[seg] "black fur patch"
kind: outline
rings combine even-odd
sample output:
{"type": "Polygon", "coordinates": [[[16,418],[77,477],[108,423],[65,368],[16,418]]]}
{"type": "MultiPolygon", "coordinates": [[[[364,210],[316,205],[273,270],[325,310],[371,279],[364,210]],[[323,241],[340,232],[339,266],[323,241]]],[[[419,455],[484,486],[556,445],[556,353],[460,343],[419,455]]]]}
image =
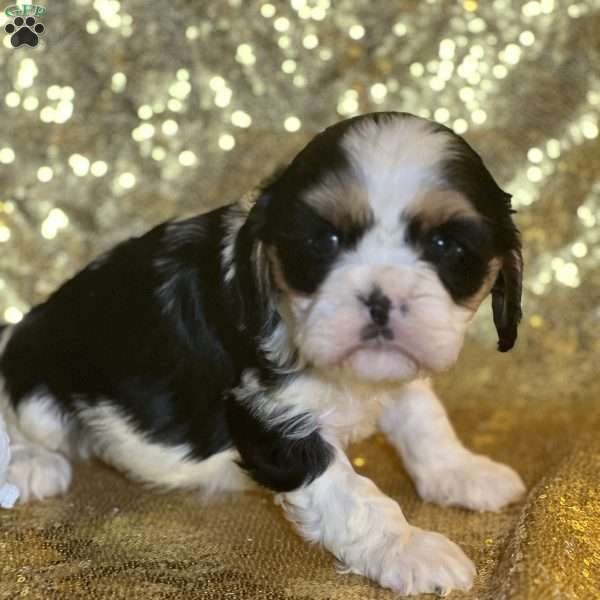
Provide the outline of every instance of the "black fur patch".
{"type": "Polygon", "coordinates": [[[0,366],[10,397],[15,404],[40,387],[48,389],[67,411],[75,411],[74,399],[92,405],[99,401],[113,402],[150,440],[169,445],[190,444],[193,457],[203,458],[231,445],[225,414],[224,393],[237,384],[242,369],[257,361],[255,348],[237,331],[224,294],[221,269],[222,216],[225,208],[187,221],[160,225],[143,236],[120,244],[100,262],[90,265],[65,284],[44,303],[36,307],[17,325],[0,360],[0,366]]]}
{"type": "Polygon", "coordinates": [[[442,282],[455,302],[460,302],[470,297],[480,289],[488,272],[488,265],[490,260],[494,256],[491,235],[486,225],[467,218],[455,218],[433,228],[428,228],[416,217],[411,220],[407,229],[407,241],[421,252],[423,259],[434,265],[442,282]],[[440,236],[459,247],[461,251],[454,251],[444,252],[436,247],[435,242],[440,236]]]}
{"type": "Polygon", "coordinates": [[[239,385],[243,371],[253,368],[266,392],[287,383],[261,353],[258,341],[276,326],[279,318],[269,312],[269,304],[259,290],[255,260],[256,238],[252,219],[241,230],[235,252],[236,279],[226,286],[222,265],[222,249],[227,213],[239,210],[234,205],[182,222],[162,224],[141,237],[124,242],[60,287],[47,301],[34,308],[16,327],[0,360],[0,367],[10,398],[15,405],[35,391],[48,390],[66,413],[76,414],[78,403],[91,406],[99,402],[111,402],[152,442],[169,445],[189,444],[191,458],[202,459],[238,443],[244,466],[257,481],[277,491],[292,489],[318,476],[328,465],[330,449],[316,432],[301,440],[290,440],[286,435],[299,426],[298,420],[270,430],[245,409],[227,400],[232,389],[239,385]]]}
{"type": "Polygon", "coordinates": [[[339,241],[338,252],[353,248],[371,224],[368,219],[359,223],[349,219],[336,226],[325,219],[313,208],[303,201],[303,194],[323,183],[326,177],[336,176],[343,180],[353,169],[341,145],[341,139],[360,117],[356,117],[333,125],[314,137],[309,143],[282,172],[279,178],[270,184],[265,191],[259,209],[263,215],[257,234],[266,243],[275,247],[280,258],[287,284],[297,291],[309,294],[314,292],[326,276],[339,253],[324,252],[319,242],[328,236],[335,235],[339,241]]]}
{"type": "Polygon", "coordinates": [[[303,437],[296,437],[297,430],[308,415],[297,416],[275,426],[270,427],[253,414],[250,408],[242,404],[232,397],[228,404],[229,428],[236,447],[241,455],[241,465],[255,481],[277,492],[291,491],[314,480],[325,471],[333,456],[333,450],[317,431],[303,437]]]}
{"type": "Polygon", "coordinates": [[[295,290],[309,294],[314,292],[328,274],[340,253],[351,248],[355,245],[361,234],[357,230],[344,231],[337,229],[318,215],[315,211],[301,201],[288,203],[286,211],[281,211],[269,223],[269,230],[264,232],[265,241],[275,247],[282,266],[286,282],[295,290]],[[330,236],[336,236],[340,244],[331,251],[323,250],[322,240],[326,240],[330,236]]]}

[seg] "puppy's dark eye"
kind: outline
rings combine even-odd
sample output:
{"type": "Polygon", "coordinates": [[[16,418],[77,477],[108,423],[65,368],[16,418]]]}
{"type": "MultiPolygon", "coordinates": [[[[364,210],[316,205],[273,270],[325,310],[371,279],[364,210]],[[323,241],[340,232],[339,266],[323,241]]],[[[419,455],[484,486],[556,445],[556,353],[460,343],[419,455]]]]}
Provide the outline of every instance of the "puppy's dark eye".
{"type": "Polygon", "coordinates": [[[464,255],[465,251],[464,246],[451,236],[440,233],[435,233],[431,235],[429,242],[430,248],[437,257],[460,257],[464,255]]]}
{"type": "Polygon", "coordinates": [[[308,249],[316,256],[324,258],[332,256],[336,254],[339,248],[339,237],[335,234],[330,233],[319,236],[308,238],[306,242],[308,249]]]}

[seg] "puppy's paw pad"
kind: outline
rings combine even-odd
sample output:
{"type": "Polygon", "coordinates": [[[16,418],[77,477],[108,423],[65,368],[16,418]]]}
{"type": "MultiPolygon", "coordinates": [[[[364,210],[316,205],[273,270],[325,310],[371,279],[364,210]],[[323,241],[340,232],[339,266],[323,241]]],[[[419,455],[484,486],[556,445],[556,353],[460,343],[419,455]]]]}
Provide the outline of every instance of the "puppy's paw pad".
{"type": "Polygon", "coordinates": [[[440,595],[447,595],[453,590],[467,590],[471,589],[476,570],[474,564],[455,543],[438,533],[412,528],[409,541],[399,543],[391,552],[386,553],[380,583],[384,586],[406,595],[413,595],[425,593],[434,593],[440,595]]]}
{"type": "Polygon", "coordinates": [[[69,461],[59,453],[49,451],[40,446],[32,444],[17,444],[11,447],[11,462],[9,466],[8,481],[16,486],[19,490],[21,503],[36,499],[38,500],[64,493],[68,489],[71,479],[71,467],[69,461]]]}
{"type": "Polygon", "coordinates": [[[478,511],[497,511],[505,506],[518,500],[526,490],[524,483],[518,474],[511,468],[481,455],[465,452],[459,459],[452,464],[428,473],[426,477],[421,477],[417,482],[417,487],[420,495],[424,500],[447,506],[457,506],[478,511]]]}

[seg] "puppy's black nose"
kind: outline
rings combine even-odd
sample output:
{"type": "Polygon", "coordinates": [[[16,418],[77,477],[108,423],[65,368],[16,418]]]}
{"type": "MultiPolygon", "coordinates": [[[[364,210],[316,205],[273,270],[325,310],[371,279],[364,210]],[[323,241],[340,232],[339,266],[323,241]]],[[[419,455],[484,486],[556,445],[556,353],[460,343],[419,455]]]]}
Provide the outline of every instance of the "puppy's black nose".
{"type": "Polygon", "coordinates": [[[377,325],[381,327],[385,326],[388,322],[391,305],[391,301],[379,288],[375,288],[367,298],[362,300],[369,309],[370,315],[373,322],[377,325]]]}

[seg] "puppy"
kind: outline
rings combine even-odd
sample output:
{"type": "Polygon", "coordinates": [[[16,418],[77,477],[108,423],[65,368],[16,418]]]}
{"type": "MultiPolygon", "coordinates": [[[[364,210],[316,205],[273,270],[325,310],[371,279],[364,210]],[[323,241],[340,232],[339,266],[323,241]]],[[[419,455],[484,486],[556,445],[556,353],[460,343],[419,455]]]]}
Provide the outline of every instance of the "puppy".
{"type": "Polygon", "coordinates": [[[4,330],[0,363],[13,452],[10,480],[20,487],[23,499],[44,498],[66,491],[71,477],[69,458],[96,455],[142,482],[168,488],[241,489],[253,481],[274,491],[284,511],[303,537],[327,547],[351,572],[368,576],[383,586],[405,594],[470,589],[476,568],[459,547],[444,537],[408,524],[399,505],[354,470],[343,449],[349,441],[367,437],[379,425],[399,452],[423,500],[478,510],[497,510],[518,498],[525,488],[514,470],[468,451],[457,438],[426,377],[455,363],[467,325],[482,301],[490,294],[501,352],[514,346],[520,315],[522,263],[519,236],[511,219],[510,196],[499,188],[476,152],[461,138],[443,126],[404,113],[364,114],[323,130],[249,202],[242,201],[187,220],[162,224],[140,237],[126,241],[85,268],[15,326],[4,330]]]}

